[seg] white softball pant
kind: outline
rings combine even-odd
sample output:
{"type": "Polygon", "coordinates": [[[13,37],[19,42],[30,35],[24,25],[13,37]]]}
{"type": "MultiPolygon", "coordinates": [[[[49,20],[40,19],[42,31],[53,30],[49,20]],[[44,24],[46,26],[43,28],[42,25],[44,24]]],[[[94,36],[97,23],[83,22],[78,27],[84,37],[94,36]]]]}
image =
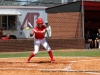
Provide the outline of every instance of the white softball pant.
{"type": "Polygon", "coordinates": [[[51,49],[45,38],[41,39],[35,39],[34,37],[34,52],[32,52],[36,55],[38,53],[40,46],[40,44],[48,51],[52,50],[51,49]]]}

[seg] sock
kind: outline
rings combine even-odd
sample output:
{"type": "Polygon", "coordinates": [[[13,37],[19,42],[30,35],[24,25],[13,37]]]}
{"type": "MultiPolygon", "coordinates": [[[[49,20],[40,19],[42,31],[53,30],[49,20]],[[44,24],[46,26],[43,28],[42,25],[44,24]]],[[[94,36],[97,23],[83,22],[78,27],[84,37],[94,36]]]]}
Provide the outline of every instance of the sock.
{"type": "Polygon", "coordinates": [[[51,61],[55,61],[53,57],[52,51],[50,51],[52,50],[48,51],[48,53],[51,59],[51,61]]]}
{"type": "Polygon", "coordinates": [[[34,53],[31,53],[28,59],[29,62],[31,58],[35,56],[34,53]]]}

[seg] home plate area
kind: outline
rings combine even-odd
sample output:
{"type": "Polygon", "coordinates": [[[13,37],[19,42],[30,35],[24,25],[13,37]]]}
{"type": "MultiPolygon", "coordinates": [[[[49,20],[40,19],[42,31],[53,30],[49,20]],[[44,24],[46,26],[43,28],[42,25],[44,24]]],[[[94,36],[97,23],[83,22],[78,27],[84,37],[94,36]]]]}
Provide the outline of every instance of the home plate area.
{"type": "Polygon", "coordinates": [[[50,58],[48,57],[35,57],[31,59],[30,62],[31,63],[28,63],[26,62],[27,58],[0,58],[0,75],[70,75],[68,74],[73,75],[100,75],[100,66],[99,61],[100,63],[100,57],[55,57],[55,59],[57,63],[50,63],[50,58]]]}

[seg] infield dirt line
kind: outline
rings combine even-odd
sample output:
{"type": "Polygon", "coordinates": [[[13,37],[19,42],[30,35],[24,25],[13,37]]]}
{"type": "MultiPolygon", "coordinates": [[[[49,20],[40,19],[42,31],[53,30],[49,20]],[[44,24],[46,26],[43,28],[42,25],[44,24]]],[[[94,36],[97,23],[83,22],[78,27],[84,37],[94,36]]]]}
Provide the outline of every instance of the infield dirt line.
{"type": "MultiPolygon", "coordinates": [[[[70,65],[76,62],[85,62],[97,60],[100,60],[98,57],[97,59],[95,58],[91,59],[89,59],[85,60],[87,59],[83,60],[71,61],[63,61],[66,62],[71,62],[70,65]]],[[[28,63],[25,61],[17,61],[13,60],[15,61],[11,60],[13,61],[7,59],[9,59],[10,58],[3,58],[1,59],[5,59],[9,60],[7,62],[11,62],[20,63],[28,63]]],[[[40,58],[41,58],[41,57],[40,56],[40,58]]]]}
{"type": "MultiPolygon", "coordinates": [[[[54,58],[97,58],[95,57],[87,57],[81,56],[83,57],[74,57],[76,56],[72,57],[68,56],[67,57],[61,56],[57,56],[54,58]]],[[[15,58],[29,58],[27,57],[10,57],[8,58],[0,58],[0,59],[4,59],[15,58]]],[[[48,57],[32,57],[35,58],[50,58],[48,57]]]]}

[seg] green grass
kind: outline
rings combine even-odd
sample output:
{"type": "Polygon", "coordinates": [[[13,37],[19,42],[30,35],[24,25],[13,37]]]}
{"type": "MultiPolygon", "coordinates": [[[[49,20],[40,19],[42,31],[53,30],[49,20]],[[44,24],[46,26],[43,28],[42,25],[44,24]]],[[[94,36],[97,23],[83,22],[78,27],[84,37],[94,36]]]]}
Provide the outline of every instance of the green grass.
{"type": "Polygon", "coordinates": [[[99,50],[95,50],[94,52],[94,50],[90,51],[85,51],[87,50],[83,51],[79,51],[69,52],[56,52],[58,53],[54,52],[55,57],[56,56],[60,56],[58,55],[62,56],[66,56],[77,57],[81,56],[81,57],[85,56],[83,57],[99,57],[100,55],[100,51],[99,50]]]}
{"type": "MultiPolygon", "coordinates": [[[[53,55],[57,57],[59,56],[62,57],[100,57],[100,50],[86,50],[72,51],[66,51],[68,50],[64,51],[55,51],[57,50],[53,51],[53,55]]],[[[11,52],[13,53],[9,52],[11,53],[0,53],[0,58],[4,58],[15,57],[27,57],[33,52],[11,52]]],[[[48,55],[47,51],[39,51],[39,53],[35,56],[38,57],[48,57],[48,55]]]]}

